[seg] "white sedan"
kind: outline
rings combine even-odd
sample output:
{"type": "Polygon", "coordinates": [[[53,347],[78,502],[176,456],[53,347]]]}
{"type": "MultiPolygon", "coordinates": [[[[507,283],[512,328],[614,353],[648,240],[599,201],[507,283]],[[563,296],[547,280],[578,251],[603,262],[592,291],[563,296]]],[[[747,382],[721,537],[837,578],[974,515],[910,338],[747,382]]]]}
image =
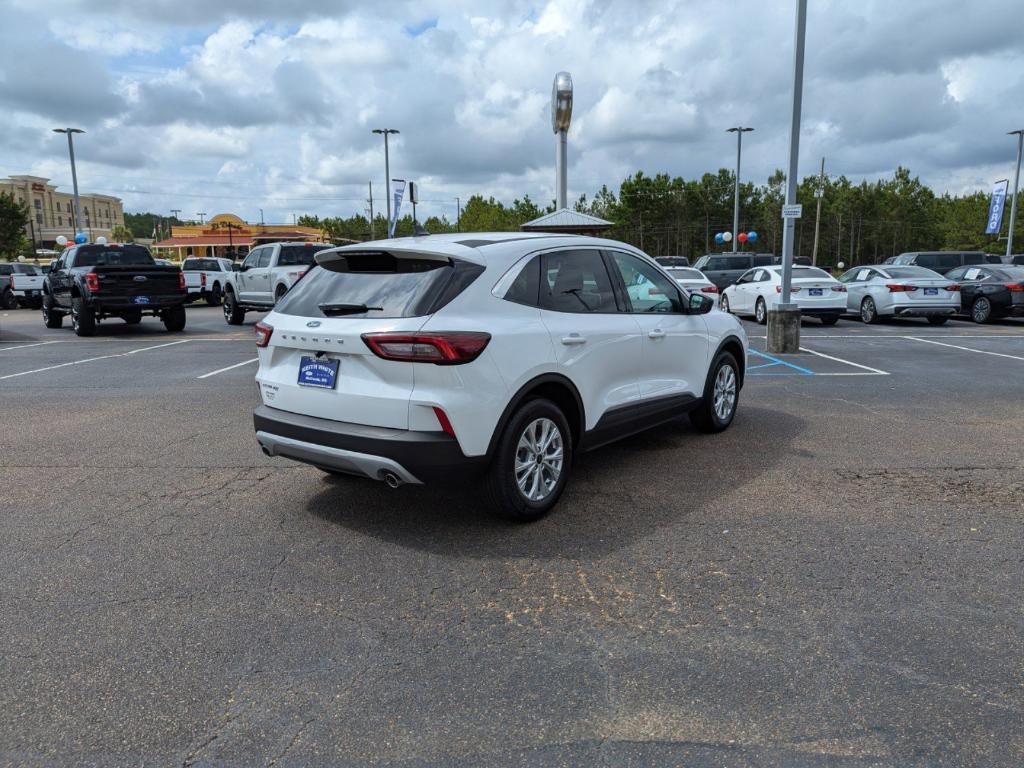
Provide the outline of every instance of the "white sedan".
{"type": "Polygon", "coordinates": [[[716,285],[699,270],[691,267],[666,267],[665,271],[682,287],[688,292],[699,292],[714,300],[717,304],[719,291],[716,285]]]}
{"type": "Polygon", "coordinates": [[[917,266],[876,265],[854,267],[839,278],[848,290],[848,313],[858,315],[866,323],[875,323],[884,317],[925,317],[931,325],[943,325],[948,318],[959,312],[961,307],[960,286],[955,282],[929,269],[917,266]]]}
{"type": "MultiPolygon", "coordinates": [[[[797,305],[803,315],[817,317],[826,325],[834,325],[847,308],[847,288],[823,270],[808,266],[794,266],[792,270],[791,301],[797,305]]],[[[738,315],[753,315],[759,324],[767,323],[767,311],[780,303],[782,266],[766,266],[749,269],[732,285],[725,289],[720,300],[721,310],[738,315]]]]}

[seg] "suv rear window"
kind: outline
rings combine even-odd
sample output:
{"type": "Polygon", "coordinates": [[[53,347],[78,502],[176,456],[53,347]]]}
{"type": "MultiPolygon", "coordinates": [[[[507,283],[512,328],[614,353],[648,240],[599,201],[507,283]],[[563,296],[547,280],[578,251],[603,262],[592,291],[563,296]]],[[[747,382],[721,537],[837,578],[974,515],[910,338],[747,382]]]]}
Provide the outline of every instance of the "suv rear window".
{"type": "Polygon", "coordinates": [[[751,268],[751,261],[750,257],[735,257],[713,256],[708,259],[707,263],[703,268],[704,271],[727,270],[743,270],[751,268]]]}
{"type": "Polygon", "coordinates": [[[456,297],[484,271],[484,267],[457,259],[440,260],[436,258],[398,257],[388,252],[353,252],[338,254],[338,258],[312,268],[293,287],[275,308],[278,313],[307,317],[397,318],[425,316],[437,311],[456,297]],[[349,310],[340,312],[322,309],[331,306],[349,305],[349,310]],[[367,311],[350,311],[364,305],[367,311]]]}
{"type": "Polygon", "coordinates": [[[309,266],[315,263],[315,254],[333,246],[326,245],[310,245],[302,244],[300,245],[285,245],[281,247],[278,262],[278,266],[295,266],[300,265],[309,266]]]}
{"type": "Polygon", "coordinates": [[[154,261],[148,250],[140,246],[125,246],[118,248],[108,248],[101,245],[87,246],[79,248],[74,255],[74,266],[101,266],[154,265],[154,261]]]}

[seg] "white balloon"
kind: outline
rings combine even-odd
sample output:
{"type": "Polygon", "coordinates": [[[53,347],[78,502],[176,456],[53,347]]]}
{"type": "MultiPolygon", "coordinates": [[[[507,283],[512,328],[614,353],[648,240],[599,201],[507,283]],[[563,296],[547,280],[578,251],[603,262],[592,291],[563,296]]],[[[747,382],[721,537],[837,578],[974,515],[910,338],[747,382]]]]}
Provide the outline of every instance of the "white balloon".
{"type": "Polygon", "coordinates": [[[839,269],[843,269],[846,267],[845,266],[844,262],[840,261],[839,263],[838,261],[837,268],[839,269]]]}
{"type": "Polygon", "coordinates": [[[728,232],[723,233],[723,240],[726,242],[731,242],[733,238],[733,237],[732,233],[727,231],[728,232]]]}
{"type": "Polygon", "coordinates": [[[68,243],[68,237],[61,235],[56,238],[56,244],[63,246],[68,243]]]}
{"type": "Polygon", "coordinates": [[[99,236],[96,240],[96,243],[102,245],[107,243],[107,239],[103,236],[99,236]]]}

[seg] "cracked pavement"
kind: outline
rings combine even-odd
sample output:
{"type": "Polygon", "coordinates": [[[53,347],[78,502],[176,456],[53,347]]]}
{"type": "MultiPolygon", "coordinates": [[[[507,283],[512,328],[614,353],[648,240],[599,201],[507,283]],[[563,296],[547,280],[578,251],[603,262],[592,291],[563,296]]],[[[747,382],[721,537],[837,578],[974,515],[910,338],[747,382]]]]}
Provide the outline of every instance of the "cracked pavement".
{"type": "MultiPolygon", "coordinates": [[[[0,435],[0,765],[358,766],[659,765],[716,766],[1019,766],[1024,760],[1024,458],[1024,362],[895,343],[810,340],[812,348],[893,372],[885,378],[750,378],[733,429],[711,438],[674,424],[581,457],[564,500],[552,516],[531,526],[512,526],[488,516],[472,493],[411,489],[337,478],[259,453],[252,435],[252,367],[197,382],[195,376],[245,358],[249,345],[187,344],[0,382],[5,428],[0,435]]],[[[91,346],[67,342],[0,354],[0,375],[165,339],[113,332],[91,346]]],[[[36,313],[12,312],[0,318],[2,339],[69,339],[41,328],[36,313]]],[[[206,337],[229,333],[217,310],[189,309],[189,332],[206,337]]],[[[1024,350],[1020,325],[1003,329],[1024,350]]]]}

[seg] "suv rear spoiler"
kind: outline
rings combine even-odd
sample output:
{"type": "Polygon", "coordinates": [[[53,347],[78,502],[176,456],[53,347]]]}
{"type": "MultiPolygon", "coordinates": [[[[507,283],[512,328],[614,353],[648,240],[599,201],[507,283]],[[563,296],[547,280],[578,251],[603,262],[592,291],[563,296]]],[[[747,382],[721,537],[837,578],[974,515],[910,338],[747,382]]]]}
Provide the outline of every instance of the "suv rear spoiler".
{"type": "Polygon", "coordinates": [[[483,266],[487,264],[476,249],[452,243],[447,244],[446,253],[421,247],[398,245],[383,245],[376,249],[369,243],[355,244],[317,252],[313,258],[318,265],[326,266],[348,256],[363,253],[387,253],[398,259],[416,259],[443,262],[449,262],[454,258],[483,266]]]}

